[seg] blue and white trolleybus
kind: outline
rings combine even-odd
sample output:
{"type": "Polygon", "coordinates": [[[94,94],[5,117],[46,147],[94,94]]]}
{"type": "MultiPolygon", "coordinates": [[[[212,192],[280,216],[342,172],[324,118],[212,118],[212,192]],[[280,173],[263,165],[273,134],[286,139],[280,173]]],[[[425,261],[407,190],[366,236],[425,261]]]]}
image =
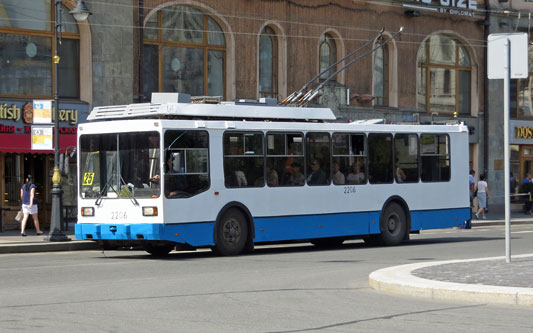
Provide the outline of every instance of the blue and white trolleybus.
{"type": "Polygon", "coordinates": [[[468,185],[468,129],[464,124],[422,125],[376,124],[369,121],[345,123],[337,122],[331,110],[324,108],[303,108],[232,103],[202,104],[189,103],[186,95],[175,95],[169,103],[167,95],[154,96],[151,103],[93,108],[88,118],[91,122],[78,125],[78,221],[75,232],[76,238],[97,241],[106,245],[141,246],[151,254],[164,255],[175,249],[209,247],[223,256],[252,251],[255,244],[301,240],[320,246],[341,244],[346,239],[361,238],[368,242],[396,245],[423,229],[451,228],[468,219],[470,215],[468,185]]]}

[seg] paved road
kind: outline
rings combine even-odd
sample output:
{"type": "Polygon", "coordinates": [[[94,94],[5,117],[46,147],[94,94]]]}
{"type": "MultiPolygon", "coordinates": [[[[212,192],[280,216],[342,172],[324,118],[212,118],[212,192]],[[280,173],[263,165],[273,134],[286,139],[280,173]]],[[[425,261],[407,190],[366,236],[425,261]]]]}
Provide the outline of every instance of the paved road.
{"type": "MultiPolygon", "coordinates": [[[[531,307],[499,306],[478,302],[433,300],[380,293],[368,287],[368,277],[371,272],[383,268],[407,263],[503,255],[504,249],[503,226],[462,230],[432,231],[413,236],[411,243],[405,246],[368,248],[359,242],[351,242],[336,250],[320,251],[306,244],[259,247],[254,255],[223,258],[213,256],[210,251],[174,253],[167,259],[155,259],[142,252],[92,251],[0,255],[0,330],[65,331],[80,330],[139,331],[246,332],[292,332],[315,331],[350,332],[474,331],[493,332],[532,332],[531,307]]],[[[513,254],[532,253],[533,225],[513,227],[513,254]]]]}

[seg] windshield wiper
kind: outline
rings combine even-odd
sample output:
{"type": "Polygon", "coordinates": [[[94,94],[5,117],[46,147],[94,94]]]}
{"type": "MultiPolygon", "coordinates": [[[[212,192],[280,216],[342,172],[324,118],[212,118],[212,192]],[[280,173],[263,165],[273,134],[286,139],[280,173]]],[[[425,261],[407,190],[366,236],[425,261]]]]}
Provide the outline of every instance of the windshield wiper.
{"type": "Polygon", "coordinates": [[[127,194],[127,195],[135,206],[139,206],[139,204],[137,200],[135,199],[134,195],[130,192],[129,188],[129,184],[126,184],[122,177],[120,177],[121,183],[126,186],[120,191],[119,197],[123,192],[127,194]]]}
{"type": "Polygon", "coordinates": [[[114,191],[117,195],[118,196],[119,194],[115,188],[111,185],[111,181],[113,177],[110,177],[106,183],[103,188],[100,192],[95,202],[95,205],[99,206],[101,202],[104,195],[105,194],[107,193],[108,188],[109,188],[114,191]]]}

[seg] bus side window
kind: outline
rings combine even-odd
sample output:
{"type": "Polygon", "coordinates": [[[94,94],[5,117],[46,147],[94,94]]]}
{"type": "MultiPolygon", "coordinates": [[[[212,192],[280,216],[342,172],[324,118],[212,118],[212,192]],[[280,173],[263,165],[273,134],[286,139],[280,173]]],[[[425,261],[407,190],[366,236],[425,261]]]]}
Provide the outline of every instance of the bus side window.
{"type": "Polygon", "coordinates": [[[165,151],[165,186],[164,191],[167,198],[186,198],[200,193],[209,189],[209,140],[208,133],[204,131],[191,131],[167,130],[164,137],[165,151]]]}
{"type": "Polygon", "coordinates": [[[363,134],[355,134],[335,133],[332,138],[333,146],[332,152],[334,165],[332,176],[333,182],[336,185],[351,184],[366,184],[366,160],[365,137],[363,134]]]}
{"type": "Polygon", "coordinates": [[[424,182],[442,182],[450,180],[450,156],[449,137],[444,134],[437,135],[435,134],[424,134],[420,136],[420,144],[421,166],[422,173],[421,174],[421,180],[424,182]]]}
{"type": "Polygon", "coordinates": [[[418,138],[417,134],[396,134],[394,138],[395,168],[395,179],[397,183],[407,183],[418,182],[419,178],[418,173],[419,168],[418,165],[418,138]]]}
{"type": "Polygon", "coordinates": [[[224,169],[225,185],[228,188],[243,187],[260,187],[264,186],[264,165],[263,142],[263,134],[256,132],[225,132],[223,140],[224,164],[224,169]]]}
{"type": "Polygon", "coordinates": [[[303,174],[303,169],[299,166],[303,165],[304,160],[303,153],[303,135],[298,133],[268,133],[266,138],[267,156],[266,182],[269,187],[286,186],[303,186],[306,178],[303,174]]]}
{"type": "Polygon", "coordinates": [[[393,179],[392,143],[392,134],[384,134],[372,133],[368,135],[368,145],[369,157],[368,176],[370,183],[374,184],[387,183],[392,183],[393,179]]]}
{"type": "Polygon", "coordinates": [[[329,133],[307,133],[306,138],[307,175],[307,185],[330,185],[331,169],[331,165],[330,137],[329,133]]]}

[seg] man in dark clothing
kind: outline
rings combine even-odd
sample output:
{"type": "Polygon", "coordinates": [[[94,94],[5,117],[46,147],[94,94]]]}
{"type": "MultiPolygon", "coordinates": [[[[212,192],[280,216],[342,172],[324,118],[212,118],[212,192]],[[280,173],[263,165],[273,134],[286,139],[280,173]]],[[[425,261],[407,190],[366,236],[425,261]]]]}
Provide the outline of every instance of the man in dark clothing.
{"type": "Polygon", "coordinates": [[[328,182],[327,177],[324,171],[320,168],[320,164],[318,160],[314,159],[312,162],[311,166],[312,170],[311,174],[308,176],[307,181],[309,185],[326,185],[328,182]]]}

